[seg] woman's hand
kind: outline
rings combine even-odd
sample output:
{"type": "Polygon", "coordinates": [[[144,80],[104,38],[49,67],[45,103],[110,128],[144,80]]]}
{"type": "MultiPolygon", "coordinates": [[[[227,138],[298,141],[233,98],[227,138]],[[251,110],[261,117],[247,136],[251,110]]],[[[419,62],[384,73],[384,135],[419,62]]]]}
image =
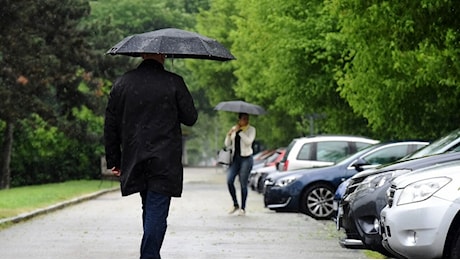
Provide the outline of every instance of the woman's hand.
{"type": "Polygon", "coordinates": [[[229,131],[229,132],[227,133],[229,137],[230,135],[231,137],[232,133],[236,132],[240,129],[240,125],[236,124],[238,125],[233,126],[229,131]]]}

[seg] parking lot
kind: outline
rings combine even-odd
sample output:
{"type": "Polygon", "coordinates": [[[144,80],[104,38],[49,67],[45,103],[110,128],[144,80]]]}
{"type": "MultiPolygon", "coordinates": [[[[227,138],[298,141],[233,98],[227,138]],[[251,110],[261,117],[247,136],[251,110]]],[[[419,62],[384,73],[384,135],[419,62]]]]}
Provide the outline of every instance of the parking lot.
{"type": "MultiPolygon", "coordinates": [[[[162,257],[171,259],[184,258],[220,259],[227,258],[319,258],[323,259],[338,258],[367,258],[363,251],[344,249],[338,245],[339,232],[335,230],[333,221],[318,221],[304,215],[295,213],[275,213],[263,207],[263,195],[249,191],[246,216],[230,215],[226,213],[232,204],[225,185],[225,174],[222,168],[185,168],[183,197],[172,199],[167,232],[162,250],[162,257]]],[[[90,200],[17,224],[0,232],[0,244],[1,258],[138,258],[139,244],[142,235],[140,197],[136,195],[121,197],[119,191],[110,192],[90,200]]]]}

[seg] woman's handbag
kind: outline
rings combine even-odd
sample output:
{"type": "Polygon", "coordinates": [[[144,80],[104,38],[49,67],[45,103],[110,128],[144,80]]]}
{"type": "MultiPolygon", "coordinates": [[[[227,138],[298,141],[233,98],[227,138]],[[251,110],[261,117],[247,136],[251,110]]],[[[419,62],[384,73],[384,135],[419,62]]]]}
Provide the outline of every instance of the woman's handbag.
{"type": "Polygon", "coordinates": [[[218,157],[217,161],[219,164],[226,165],[230,165],[231,163],[232,156],[232,152],[230,148],[226,147],[225,147],[218,151],[218,157]]]}

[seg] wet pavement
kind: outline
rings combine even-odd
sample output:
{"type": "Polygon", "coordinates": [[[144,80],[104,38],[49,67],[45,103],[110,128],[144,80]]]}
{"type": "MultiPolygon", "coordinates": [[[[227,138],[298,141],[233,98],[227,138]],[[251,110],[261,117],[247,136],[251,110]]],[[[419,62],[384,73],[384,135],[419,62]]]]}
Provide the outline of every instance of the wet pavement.
{"type": "MultiPolygon", "coordinates": [[[[265,208],[263,204],[263,196],[254,191],[249,191],[246,216],[230,215],[226,213],[232,204],[225,182],[225,174],[222,168],[184,168],[184,190],[182,198],[173,198],[169,215],[167,232],[161,253],[162,258],[175,259],[235,259],[250,258],[265,259],[308,258],[312,259],[367,258],[363,251],[340,248],[337,240],[340,235],[332,221],[317,221],[305,215],[296,213],[276,213],[265,208]]],[[[99,259],[115,258],[130,259],[139,257],[139,245],[142,234],[140,198],[137,194],[122,198],[118,189],[96,197],[16,224],[0,232],[0,258],[83,258],[99,259]]],[[[238,199],[240,194],[237,188],[238,199]]]]}

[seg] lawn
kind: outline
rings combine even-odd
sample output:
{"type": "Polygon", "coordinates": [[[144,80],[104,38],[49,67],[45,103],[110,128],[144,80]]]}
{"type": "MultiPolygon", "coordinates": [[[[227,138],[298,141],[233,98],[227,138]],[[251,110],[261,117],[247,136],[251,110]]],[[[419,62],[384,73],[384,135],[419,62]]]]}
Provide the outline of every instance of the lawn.
{"type": "Polygon", "coordinates": [[[81,180],[77,181],[69,181],[61,183],[27,186],[2,190],[0,190],[0,219],[12,217],[38,209],[47,207],[57,203],[72,199],[77,197],[110,188],[114,188],[118,187],[118,182],[107,180],[102,181],[98,180],[81,180]]]}

